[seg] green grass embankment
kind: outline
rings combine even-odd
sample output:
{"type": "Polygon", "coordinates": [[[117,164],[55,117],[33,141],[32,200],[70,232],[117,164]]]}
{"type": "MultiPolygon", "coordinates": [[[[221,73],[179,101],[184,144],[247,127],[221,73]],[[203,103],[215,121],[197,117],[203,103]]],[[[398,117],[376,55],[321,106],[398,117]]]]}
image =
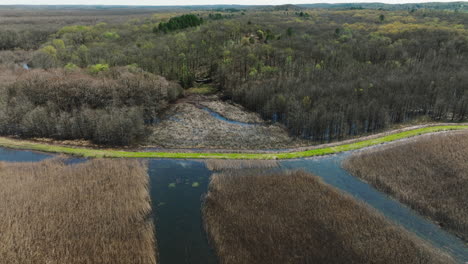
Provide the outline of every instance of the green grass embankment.
{"type": "Polygon", "coordinates": [[[0,137],[0,147],[38,151],[54,153],[60,153],[84,157],[133,158],[162,158],[185,159],[288,159],[327,155],[341,152],[359,149],[397,140],[424,134],[450,130],[468,129],[468,126],[456,125],[445,125],[443,126],[437,126],[425,127],[392,134],[376,138],[330,147],[320,148],[304,151],[280,153],[197,153],[175,152],[141,152],[125,151],[110,149],[94,149],[78,147],[72,147],[39,143],[28,141],[17,140],[3,137],[0,137]]]}

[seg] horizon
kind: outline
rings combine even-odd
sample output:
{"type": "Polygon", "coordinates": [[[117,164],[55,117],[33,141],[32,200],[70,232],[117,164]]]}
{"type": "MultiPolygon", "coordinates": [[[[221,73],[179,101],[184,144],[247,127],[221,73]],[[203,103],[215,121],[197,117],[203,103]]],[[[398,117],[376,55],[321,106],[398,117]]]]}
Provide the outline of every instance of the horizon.
{"type": "Polygon", "coordinates": [[[129,0],[50,0],[43,0],[39,1],[35,0],[0,0],[0,6],[111,6],[152,7],[179,7],[202,6],[217,6],[221,5],[238,6],[276,6],[283,5],[332,4],[367,4],[371,3],[396,5],[401,4],[413,4],[436,3],[468,3],[468,1],[462,1],[442,0],[438,1],[412,0],[407,1],[403,0],[373,1],[375,0],[351,1],[342,0],[332,1],[292,1],[272,0],[274,1],[264,0],[256,1],[256,3],[251,3],[247,0],[222,0],[218,1],[208,0],[196,0],[191,4],[185,4],[180,0],[168,0],[163,3],[153,3],[156,1],[148,0],[137,0],[133,1],[129,0]]]}

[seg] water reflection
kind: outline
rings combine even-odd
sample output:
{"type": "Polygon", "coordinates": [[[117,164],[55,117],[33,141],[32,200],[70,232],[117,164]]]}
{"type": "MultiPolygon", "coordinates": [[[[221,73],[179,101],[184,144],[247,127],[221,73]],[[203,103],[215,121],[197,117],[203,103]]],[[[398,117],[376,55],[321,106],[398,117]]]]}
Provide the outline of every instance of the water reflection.
{"type": "Polygon", "coordinates": [[[216,257],[209,246],[206,235],[203,228],[201,211],[202,199],[207,190],[211,172],[205,167],[204,163],[193,161],[169,160],[149,160],[149,171],[151,186],[150,192],[155,213],[155,221],[157,237],[159,249],[160,264],[185,263],[217,263],[216,257]]]}
{"type": "Polygon", "coordinates": [[[45,159],[53,157],[53,155],[38,152],[19,150],[15,150],[0,148],[0,161],[13,162],[36,162],[41,161],[45,159]]]}

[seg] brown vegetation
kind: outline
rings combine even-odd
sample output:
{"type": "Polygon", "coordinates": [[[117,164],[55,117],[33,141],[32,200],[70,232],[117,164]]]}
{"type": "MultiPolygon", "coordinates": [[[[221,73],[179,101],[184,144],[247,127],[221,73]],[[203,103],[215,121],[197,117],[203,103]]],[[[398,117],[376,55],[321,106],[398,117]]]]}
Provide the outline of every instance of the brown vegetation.
{"type": "Polygon", "coordinates": [[[272,168],[279,167],[279,162],[275,160],[229,160],[214,159],[210,160],[206,160],[205,163],[207,168],[212,171],[218,171],[228,169],[241,169],[264,168],[272,168]]]}
{"type": "Polygon", "coordinates": [[[345,168],[355,175],[368,181],[380,190],[387,193],[421,213],[440,223],[442,227],[447,229],[462,237],[466,242],[468,238],[468,133],[463,131],[419,137],[410,142],[392,144],[385,148],[357,153],[345,162],[345,168]]]}
{"type": "Polygon", "coordinates": [[[401,228],[391,223],[372,209],[322,182],[319,178],[302,171],[272,174],[258,174],[242,171],[243,175],[232,172],[214,175],[212,179],[203,210],[205,226],[223,264],[240,263],[244,264],[279,263],[452,263],[451,259],[401,228]]]}
{"type": "Polygon", "coordinates": [[[148,217],[151,209],[147,187],[148,179],[145,166],[135,160],[94,160],[78,165],[65,165],[59,159],[31,164],[20,164],[0,163],[0,264],[11,264],[64,263],[71,264],[79,263],[124,264],[156,264],[154,231],[152,220],[148,217]]]}
{"type": "Polygon", "coordinates": [[[264,120],[257,114],[249,111],[245,109],[240,105],[232,103],[233,102],[228,103],[217,100],[211,100],[207,101],[204,101],[199,104],[210,109],[231,120],[247,123],[254,124],[265,124],[264,120]]]}
{"type": "MultiPolygon", "coordinates": [[[[300,144],[304,144],[302,140],[297,140],[289,136],[286,130],[281,126],[277,124],[269,125],[265,124],[253,125],[243,125],[230,123],[213,117],[209,112],[199,108],[191,102],[182,101],[176,104],[170,105],[161,121],[151,127],[152,133],[148,138],[148,144],[165,148],[220,148],[241,149],[282,148],[294,146],[300,144]]],[[[225,104],[227,103],[218,100],[218,104],[225,104]]],[[[242,108],[237,110],[241,112],[242,108]]]]}
{"type": "Polygon", "coordinates": [[[47,137],[61,140],[78,139],[90,140],[97,144],[118,145],[130,145],[139,143],[145,139],[148,132],[145,125],[154,121],[161,110],[167,106],[168,102],[176,99],[180,92],[180,86],[162,77],[125,67],[112,69],[97,75],[89,74],[82,70],[33,70],[21,73],[13,83],[0,73],[0,78],[5,79],[11,84],[3,88],[0,84],[0,134],[7,135],[18,135],[22,137],[47,137]]]}

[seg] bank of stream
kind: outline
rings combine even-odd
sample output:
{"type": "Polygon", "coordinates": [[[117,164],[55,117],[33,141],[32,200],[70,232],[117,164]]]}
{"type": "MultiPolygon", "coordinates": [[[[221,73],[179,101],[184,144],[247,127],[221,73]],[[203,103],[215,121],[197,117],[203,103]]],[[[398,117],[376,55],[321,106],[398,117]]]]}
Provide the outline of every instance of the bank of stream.
{"type": "MultiPolygon", "coordinates": [[[[201,210],[202,199],[207,189],[211,173],[201,161],[161,159],[148,159],[149,168],[151,198],[155,214],[154,218],[160,255],[160,264],[193,263],[217,263],[216,257],[208,242],[202,225],[201,210]]],[[[376,190],[371,186],[351,175],[341,168],[341,162],[350,152],[316,158],[289,160],[281,161],[281,169],[303,169],[322,177],[324,181],[348,193],[375,208],[391,220],[452,255],[461,263],[468,261],[468,248],[460,239],[446,232],[433,223],[425,219],[407,207],[386,195],[376,190]]],[[[29,151],[11,150],[0,148],[0,161],[15,162],[34,162],[53,157],[52,155],[29,151]]]]}
{"type": "Polygon", "coordinates": [[[327,183],[345,192],[375,208],[392,221],[402,226],[407,230],[414,233],[434,246],[447,252],[456,258],[460,263],[464,263],[468,261],[468,248],[462,240],[455,236],[443,230],[437,225],[421,216],[411,209],[385,194],[377,190],[370,185],[347,172],[341,166],[342,161],[353,152],[345,152],[343,153],[315,158],[281,161],[281,166],[286,169],[303,169],[321,177],[327,183]]]}

